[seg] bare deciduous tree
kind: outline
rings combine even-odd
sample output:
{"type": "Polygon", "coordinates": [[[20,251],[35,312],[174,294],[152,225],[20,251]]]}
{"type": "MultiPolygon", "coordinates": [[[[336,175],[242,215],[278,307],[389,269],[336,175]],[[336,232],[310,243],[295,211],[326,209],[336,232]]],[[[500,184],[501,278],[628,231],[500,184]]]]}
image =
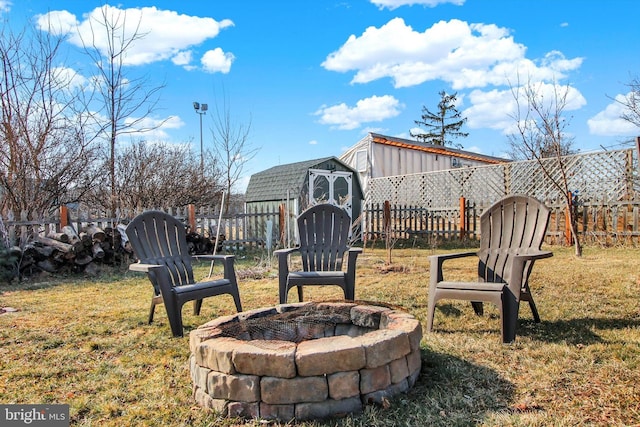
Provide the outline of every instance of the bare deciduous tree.
{"type": "Polygon", "coordinates": [[[216,103],[212,112],[214,153],[218,160],[224,177],[226,193],[225,212],[229,210],[229,199],[234,186],[240,178],[244,167],[258,152],[259,148],[251,146],[249,140],[251,125],[251,119],[245,124],[241,123],[237,123],[232,119],[229,101],[224,92],[221,98],[221,104],[216,103]]]}
{"type": "MultiPolygon", "coordinates": [[[[189,204],[210,205],[218,204],[222,188],[221,177],[215,158],[209,155],[205,157],[205,169],[204,174],[199,162],[188,144],[174,145],[137,141],[127,145],[117,151],[115,162],[117,180],[116,189],[123,207],[139,209],[158,207],[172,207],[185,206],[189,204]]],[[[96,198],[104,197],[104,194],[97,193],[96,198]]]]}
{"type": "Polygon", "coordinates": [[[579,257],[583,254],[579,237],[577,233],[577,211],[573,208],[574,199],[570,191],[565,156],[570,153],[572,140],[565,131],[570,122],[564,117],[564,111],[567,105],[570,89],[568,85],[563,87],[554,83],[550,92],[552,99],[545,99],[544,84],[535,85],[529,82],[525,85],[511,86],[511,91],[516,104],[516,110],[512,117],[516,124],[516,132],[508,136],[512,150],[521,153],[524,158],[536,160],[544,175],[562,196],[565,203],[575,250],[575,255],[579,257]],[[554,158],[560,171],[559,178],[548,169],[549,163],[542,160],[546,158],[554,158]]]}
{"type": "Polygon", "coordinates": [[[627,86],[631,89],[622,101],[618,101],[625,107],[625,111],[620,117],[640,128],[640,78],[634,77],[627,86]]]}
{"type": "Polygon", "coordinates": [[[73,82],[78,77],[71,70],[55,66],[61,61],[63,38],[48,32],[42,32],[28,26],[20,32],[14,32],[6,25],[0,34],[0,168],[0,179],[2,208],[17,211],[25,211],[31,216],[44,216],[54,206],[77,199],[88,188],[84,185],[92,182],[91,165],[98,155],[91,140],[83,133],[87,116],[82,114],[84,106],[81,88],[73,82]]]}
{"type": "Polygon", "coordinates": [[[140,29],[140,18],[137,23],[127,22],[127,12],[105,5],[101,9],[101,17],[89,20],[92,31],[90,42],[83,40],[84,50],[97,68],[96,84],[100,100],[98,113],[93,116],[97,118],[104,117],[104,121],[98,125],[109,142],[109,179],[110,195],[109,206],[114,214],[118,206],[118,198],[116,168],[116,146],[118,137],[128,134],[153,130],[161,126],[163,121],[147,127],[142,126],[156,109],[160,91],[164,88],[164,84],[154,85],[147,75],[134,75],[133,70],[127,67],[127,55],[136,43],[146,36],[140,29]]]}

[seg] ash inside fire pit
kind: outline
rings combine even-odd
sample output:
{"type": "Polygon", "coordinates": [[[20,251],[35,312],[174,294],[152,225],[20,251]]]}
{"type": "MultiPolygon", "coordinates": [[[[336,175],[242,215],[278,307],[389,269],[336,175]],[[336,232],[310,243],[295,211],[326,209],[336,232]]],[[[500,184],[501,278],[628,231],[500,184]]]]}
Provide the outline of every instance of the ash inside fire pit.
{"type": "Polygon", "coordinates": [[[216,319],[191,332],[190,338],[191,356],[191,374],[194,386],[194,397],[201,406],[221,412],[228,416],[269,419],[284,421],[323,418],[362,411],[364,404],[378,403],[407,390],[415,384],[421,368],[420,350],[419,345],[422,335],[420,322],[408,313],[382,305],[370,303],[341,302],[337,303],[304,303],[280,305],[276,307],[254,310],[216,319]]]}
{"type": "MultiPolygon", "coordinates": [[[[265,340],[288,341],[297,343],[309,340],[336,335],[335,329],[337,325],[344,324],[352,325],[349,313],[345,313],[341,306],[307,304],[300,307],[292,307],[293,309],[279,313],[227,323],[219,326],[221,335],[242,340],[265,340]]],[[[284,306],[280,308],[287,310],[284,306]]]]}

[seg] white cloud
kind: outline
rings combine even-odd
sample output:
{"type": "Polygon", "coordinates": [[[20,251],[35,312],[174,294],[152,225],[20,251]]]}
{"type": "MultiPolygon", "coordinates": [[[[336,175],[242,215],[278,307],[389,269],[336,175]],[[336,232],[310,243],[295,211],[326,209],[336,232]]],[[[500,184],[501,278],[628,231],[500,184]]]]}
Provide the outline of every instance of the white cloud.
{"type": "Polygon", "coordinates": [[[186,66],[191,63],[192,57],[192,51],[188,50],[184,51],[181,51],[177,53],[177,54],[173,56],[172,61],[175,65],[184,66],[186,66]]]}
{"type": "Polygon", "coordinates": [[[229,72],[232,64],[235,59],[234,55],[231,53],[226,53],[220,48],[215,48],[214,50],[210,50],[205,53],[201,59],[204,70],[210,73],[219,72],[225,74],[229,72]]]}
{"type": "Polygon", "coordinates": [[[309,140],[309,145],[317,145],[318,143],[318,141],[316,140],[311,140],[310,142],[309,140]]]}
{"type": "Polygon", "coordinates": [[[132,131],[128,132],[126,136],[129,137],[144,139],[148,141],[166,141],[170,139],[169,135],[167,131],[169,130],[182,128],[185,124],[180,117],[176,116],[168,116],[170,117],[162,118],[146,117],[141,120],[134,117],[130,117],[125,120],[125,124],[130,125],[135,122],[132,131]]]}
{"type": "Polygon", "coordinates": [[[610,104],[602,111],[598,113],[593,117],[587,120],[587,123],[591,134],[602,136],[634,136],[640,134],[640,129],[632,123],[620,117],[628,111],[623,104],[627,101],[627,96],[620,94],[615,97],[615,101],[610,104]]]}
{"type": "Polygon", "coordinates": [[[126,9],[106,5],[96,8],[82,17],[82,22],[78,21],[75,16],[66,11],[53,11],[37,17],[37,22],[41,30],[69,35],[69,41],[77,46],[83,46],[83,41],[88,45],[95,44],[103,55],[108,51],[107,35],[103,24],[105,20],[115,27],[116,34],[124,30],[125,38],[131,38],[136,31],[143,36],[131,45],[124,60],[125,65],[142,65],[169,59],[185,60],[184,52],[191,47],[199,45],[208,39],[215,38],[222,29],[234,26],[233,21],[226,19],[220,21],[207,17],[190,16],[167,10],[160,10],[155,7],[130,8],[126,9]]]}
{"type": "Polygon", "coordinates": [[[68,89],[72,90],[85,88],[89,84],[89,80],[83,76],[79,74],[76,70],[66,67],[54,67],[52,70],[56,80],[63,86],[66,86],[68,89]]]}
{"type": "Polygon", "coordinates": [[[354,107],[350,107],[343,103],[332,106],[323,106],[313,114],[320,116],[319,123],[331,125],[332,128],[344,130],[350,130],[359,127],[362,123],[377,122],[399,115],[400,111],[403,107],[395,97],[388,95],[382,96],[373,96],[358,101],[354,107]]]}
{"type": "Polygon", "coordinates": [[[454,90],[483,87],[490,85],[506,85],[516,78],[517,73],[525,74],[535,81],[546,81],[562,79],[567,73],[580,67],[583,58],[566,59],[560,52],[551,52],[542,59],[535,61],[525,58],[526,46],[515,42],[509,30],[492,24],[472,24],[459,20],[441,21],[422,32],[415,30],[400,18],[394,18],[379,28],[370,26],[359,36],[351,35],[339,49],[329,55],[322,64],[326,69],[341,72],[356,71],[351,83],[365,83],[384,78],[391,78],[396,88],[418,85],[427,81],[439,80],[450,83],[454,90]]]}
{"type": "Polygon", "coordinates": [[[36,15],[36,24],[39,29],[50,32],[56,35],[67,35],[72,33],[79,23],[74,15],[67,11],[64,10],[60,11],[53,11],[43,15],[36,15]]]}
{"type": "Polygon", "coordinates": [[[387,8],[393,10],[399,7],[406,5],[421,5],[427,7],[435,7],[440,4],[444,4],[449,3],[456,5],[463,5],[466,0],[370,0],[372,4],[376,5],[380,9],[387,8]]]}
{"type": "MultiPolygon", "coordinates": [[[[467,126],[472,129],[476,128],[488,128],[500,131],[504,134],[509,134],[514,132],[516,124],[515,117],[524,117],[526,111],[517,112],[518,106],[511,89],[503,90],[494,89],[490,91],[473,90],[468,96],[471,106],[460,113],[467,118],[467,126]]],[[[554,100],[566,93],[566,102],[563,108],[563,112],[575,111],[586,105],[586,99],[576,88],[557,85],[542,83],[531,83],[537,96],[544,100],[554,100]]],[[[514,88],[520,95],[520,107],[524,109],[527,105],[526,97],[523,93],[523,88],[514,88]]],[[[543,109],[552,107],[546,104],[543,109]]]]}

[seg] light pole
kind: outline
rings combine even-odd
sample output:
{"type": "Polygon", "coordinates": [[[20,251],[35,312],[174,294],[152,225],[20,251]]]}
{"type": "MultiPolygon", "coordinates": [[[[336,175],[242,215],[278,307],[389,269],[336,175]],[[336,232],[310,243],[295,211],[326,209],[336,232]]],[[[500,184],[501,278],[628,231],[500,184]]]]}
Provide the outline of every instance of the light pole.
{"type": "Polygon", "coordinates": [[[196,112],[200,117],[200,164],[201,172],[205,171],[204,170],[203,144],[202,118],[202,117],[206,112],[208,108],[208,104],[201,104],[198,102],[193,102],[193,105],[196,112]]]}

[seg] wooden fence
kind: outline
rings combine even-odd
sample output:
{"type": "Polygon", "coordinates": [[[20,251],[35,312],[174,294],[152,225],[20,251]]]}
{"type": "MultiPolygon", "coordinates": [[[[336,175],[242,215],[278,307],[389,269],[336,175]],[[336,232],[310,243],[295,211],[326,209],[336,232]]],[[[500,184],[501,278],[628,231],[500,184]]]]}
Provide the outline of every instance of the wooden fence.
{"type": "MultiPolygon", "coordinates": [[[[172,208],[160,209],[172,215],[185,223],[189,231],[214,239],[217,232],[222,236],[222,245],[225,250],[232,251],[264,247],[268,241],[273,246],[279,243],[279,212],[268,211],[257,209],[244,213],[225,215],[208,208],[197,209],[192,205],[182,208],[172,208]],[[267,236],[267,231],[271,232],[271,236],[267,236]]],[[[123,232],[126,225],[138,212],[132,212],[116,217],[109,216],[102,212],[93,212],[73,211],[63,205],[55,214],[48,218],[28,218],[24,212],[17,219],[10,213],[0,224],[0,238],[4,238],[6,245],[24,247],[27,243],[35,240],[37,236],[46,236],[51,234],[60,233],[65,226],[70,225],[79,233],[91,226],[103,229],[109,229],[116,227],[123,232]]]]}
{"type": "MultiPolygon", "coordinates": [[[[407,240],[424,239],[432,243],[441,240],[467,239],[476,240],[480,238],[479,217],[487,206],[481,206],[461,198],[458,207],[426,208],[418,206],[387,204],[387,214],[389,218],[385,226],[385,203],[368,204],[364,209],[362,222],[363,226],[362,235],[364,241],[383,239],[389,234],[390,240],[407,240]]],[[[622,245],[640,245],[640,201],[634,200],[603,204],[582,204],[576,207],[578,222],[578,234],[582,242],[590,244],[598,244],[603,246],[622,245]]],[[[567,222],[566,208],[564,204],[546,202],[551,210],[550,222],[547,230],[546,243],[556,245],[568,245],[572,244],[567,222]]]]}
{"type": "MultiPolygon", "coordinates": [[[[481,206],[461,198],[458,206],[437,208],[387,204],[389,220],[385,228],[384,204],[370,204],[365,206],[358,224],[362,228],[353,236],[365,242],[384,238],[388,234],[392,240],[409,240],[424,239],[432,241],[462,239],[479,240],[479,216],[487,206],[481,206]]],[[[220,219],[220,234],[224,236],[223,249],[228,252],[249,249],[263,249],[295,245],[295,242],[288,242],[282,232],[281,212],[256,209],[250,212],[222,216],[213,209],[189,207],[165,210],[184,222],[190,230],[213,239],[218,231],[218,223],[220,219]]],[[[582,242],[604,245],[629,245],[636,246],[640,244],[640,201],[633,200],[604,204],[582,204],[576,207],[578,215],[578,232],[582,242]]],[[[34,241],[36,236],[45,236],[59,232],[66,225],[71,224],[79,232],[90,226],[106,229],[118,223],[121,231],[131,218],[114,218],[81,212],[70,213],[63,206],[58,214],[46,219],[30,219],[23,214],[17,219],[11,216],[0,221],[0,238],[4,239],[4,244],[23,247],[27,243],[34,241]]],[[[566,221],[566,210],[565,205],[547,202],[552,212],[546,240],[549,244],[570,244],[566,221]]]]}

